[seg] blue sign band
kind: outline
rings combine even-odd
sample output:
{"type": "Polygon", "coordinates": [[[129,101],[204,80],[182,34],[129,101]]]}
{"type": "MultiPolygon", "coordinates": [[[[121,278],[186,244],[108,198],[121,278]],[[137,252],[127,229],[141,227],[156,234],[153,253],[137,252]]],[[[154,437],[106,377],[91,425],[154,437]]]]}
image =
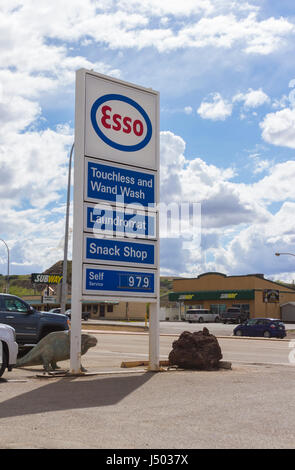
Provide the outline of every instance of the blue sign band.
{"type": "Polygon", "coordinates": [[[104,232],[112,233],[114,235],[131,235],[134,237],[155,237],[155,217],[151,215],[137,214],[127,214],[122,211],[101,208],[101,206],[95,207],[87,206],[86,223],[87,229],[90,229],[97,233],[105,234],[104,232]]]}
{"type": "Polygon", "coordinates": [[[117,202],[119,198],[122,199],[124,204],[138,203],[144,206],[151,206],[155,204],[155,175],[149,173],[130,170],[128,169],[105,165],[88,161],[87,164],[87,198],[112,202],[117,202]]]}
{"type": "Polygon", "coordinates": [[[86,237],[86,260],[115,261],[126,263],[132,263],[154,265],[155,261],[155,254],[154,245],[150,244],[138,243],[105,239],[99,239],[91,237],[86,237]]]}
{"type": "Polygon", "coordinates": [[[110,270],[95,268],[86,268],[85,273],[85,289],[88,291],[108,291],[138,293],[154,293],[155,287],[155,273],[130,272],[115,270],[110,270]]]}

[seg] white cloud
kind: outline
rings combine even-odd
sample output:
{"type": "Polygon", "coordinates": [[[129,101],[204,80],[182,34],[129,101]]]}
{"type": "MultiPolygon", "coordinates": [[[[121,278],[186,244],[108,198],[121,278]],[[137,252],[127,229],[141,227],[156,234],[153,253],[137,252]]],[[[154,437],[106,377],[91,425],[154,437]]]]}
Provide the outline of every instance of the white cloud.
{"type": "Polygon", "coordinates": [[[197,240],[186,242],[184,240],[170,241],[170,245],[179,248],[173,250],[174,255],[169,257],[169,248],[166,244],[163,254],[167,274],[190,275],[198,271],[211,270],[234,274],[257,272],[272,273],[284,271],[277,263],[274,256],[275,251],[292,251],[295,241],[295,224],[293,215],[295,207],[295,190],[293,182],[295,178],[295,162],[291,160],[286,162],[275,164],[271,161],[263,160],[257,153],[250,156],[255,166],[256,174],[267,170],[268,174],[253,184],[235,183],[231,181],[235,174],[232,168],[221,169],[207,163],[198,156],[189,160],[185,157],[185,141],[171,132],[162,132],[161,137],[161,153],[163,160],[161,170],[161,199],[168,204],[172,201],[200,202],[202,214],[202,253],[197,240]],[[270,210],[273,202],[277,204],[280,200],[284,204],[274,215],[270,210]]]}
{"type": "Polygon", "coordinates": [[[283,204],[280,210],[274,215],[269,214],[269,218],[267,222],[260,224],[254,223],[237,233],[226,247],[215,251],[216,261],[219,265],[222,265],[225,270],[235,274],[259,272],[267,274],[272,274],[277,273],[275,278],[290,281],[290,275],[295,275],[294,262],[292,258],[287,256],[279,258],[275,256],[275,252],[294,252],[295,235],[295,222],[293,217],[295,206],[293,202],[288,202],[283,204]]]}
{"type": "Polygon", "coordinates": [[[82,1],[53,0],[49,3],[45,0],[26,0],[26,2],[18,1],[13,4],[19,8],[9,9],[9,16],[5,7],[1,7],[2,14],[0,18],[3,34],[8,50],[0,47],[0,59],[8,65],[17,64],[19,69],[51,70],[66,53],[63,45],[47,44],[45,37],[65,41],[92,40],[106,44],[109,48],[130,48],[141,49],[147,47],[154,47],[159,51],[170,51],[182,48],[199,48],[210,47],[230,49],[235,47],[247,53],[256,54],[269,54],[278,49],[294,34],[294,24],[287,19],[270,17],[263,20],[258,20],[257,7],[246,2],[207,0],[188,0],[182,3],[175,1],[159,2],[155,0],[138,1],[102,2],[98,4],[88,0],[82,1]],[[19,52],[24,48],[28,51],[25,57],[19,52]],[[160,21],[168,16],[170,21],[160,21]],[[185,26],[180,20],[185,17],[185,26]],[[158,19],[158,24],[154,25],[154,19],[158,19]]]}
{"type": "Polygon", "coordinates": [[[262,129],[262,136],[265,141],[274,145],[287,147],[295,149],[295,109],[285,108],[285,109],[278,111],[274,113],[270,113],[265,116],[263,120],[260,124],[260,128],[262,129]]]}
{"type": "Polygon", "coordinates": [[[254,220],[267,221],[267,212],[264,207],[264,201],[261,205],[252,192],[249,196],[249,186],[230,182],[235,174],[231,167],[223,169],[207,163],[198,157],[189,160],[184,156],[185,148],[184,140],[170,132],[161,132],[161,201],[168,204],[173,201],[179,203],[185,201],[201,203],[202,207],[202,219],[205,227],[217,229],[223,227],[250,223],[254,220]]]}
{"type": "Polygon", "coordinates": [[[251,186],[251,190],[257,199],[261,201],[276,202],[276,201],[295,200],[295,187],[294,183],[295,173],[295,161],[291,160],[285,162],[276,164],[270,168],[269,174],[251,186]]]}
{"type": "Polygon", "coordinates": [[[252,160],[251,163],[252,170],[254,174],[258,174],[263,172],[269,169],[274,164],[273,161],[268,160],[264,159],[261,159],[259,154],[250,154],[249,157],[252,160]]]}
{"type": "Polygon", "coordinates": [[[190,106],[186,106],[184,109],[185,114],[188,114],[189,115],[193,113],[193,108],[190,106]]]}
{"type": "Polygon", "coordinates": [[[287,95],[284,95],[280,98],[276,98],[273,100],[272,107],[275,109],[284,108],[288,105],[289,101],[289,99],[287,95]]]}
{"type": "Polygon", "coordinates": [[[214,93],[211,101],[203,101],[199,107],[197,111],[201,118],[206,119],[215,120],[213,121],[220,120],[224,120],[231,115],[232,111],[232,104],[222,98],[222,96],[218,93],[214,93]]]}
{"type": "Polygon", "coordinates": [[[73,134],[67,134],[60,128],[58,132],[48,129],[41,132],[28,132],[21,134],[16,134],[12,133],[6,136],[5,142],[0,148],[1,169],[6,172],[9,177],[2,180],[0,198],[9,207],[13,207],[17,210],[23,206],[23,200],[28,202],[32,207],[39,207],[40,210],[48,204],[59,200],[60,196],[60,191],[66,187],[67,165],[67,159],[68,149],[73,141],[73,134]]]}
{"type": "Polygon", "coordinates": [[[271,101],[267,94],[263,92],[261,88],[257,90],[254,90],[250,88],[247,93],[240,93],[236,94],[233,98],[233,102],[241,101],[244,102],[245,107],[250,108],[255,108],[260,106],[271,101]]]}
{"type": "Polygon", "coordinates": [[[11,97],[13,98],[6,97],[3,92],[3,98],[0,103],[0,139],[2,139],[8,134],[12,132],[18,132],[23,130],[35,120],[37,119],[41,112],[41,110],[38,103],[30,101],[21,97],[17,96],[11,97]]]}
{"type": "MultiPolygon", "coordinates": [[[[231,102],[227,100],[223,99],[220,93],[216,92],[211,94],[211,100],[203,100],[197,111],[200,116],[204,119],[216,120],[224,120],[229,117],[232,113],[234,105],[239,102],[243,102],[243,110],[247,111],[247,110],[256,108],[266,103],[270,103],[270,99],[266,93],[264,93],[262,89],[254,90],[250,88],[247,92],[243,93],[238,93],[233,96],[231,102]]],[[[241,121],[247,117],[245,113],[241,111],[240,116],[241,121]]],[[[252,115],[256,116],[258,114],[252,111],[252,115]]]]}

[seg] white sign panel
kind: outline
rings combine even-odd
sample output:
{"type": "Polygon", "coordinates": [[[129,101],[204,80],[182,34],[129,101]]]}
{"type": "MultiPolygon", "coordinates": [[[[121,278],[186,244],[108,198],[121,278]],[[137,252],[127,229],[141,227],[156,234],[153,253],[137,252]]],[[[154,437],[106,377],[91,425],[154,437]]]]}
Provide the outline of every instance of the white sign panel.
{"type": "Polygon", "coordinates": [[[86,109],[85,132],[85,155],[107,160],[157,170],[156,149],[157,141],[155,133],[157,94],[148,92],[144,89],[125,85],[113,80],[86,74],[86,109]]]}

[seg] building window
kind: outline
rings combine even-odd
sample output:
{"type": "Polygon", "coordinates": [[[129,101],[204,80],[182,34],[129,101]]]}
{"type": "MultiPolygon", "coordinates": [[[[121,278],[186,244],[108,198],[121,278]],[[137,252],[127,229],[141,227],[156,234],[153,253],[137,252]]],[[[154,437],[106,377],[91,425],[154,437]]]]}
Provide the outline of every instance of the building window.
{"type": "Polygon", "coordinates": [[[203,307],[203,305],[194,304],[192,305],[186,305],[186,310],[189,309],[202,309],[203,307]]]}
{"type": "Polygon", "coordinates": [[[109,304],[107,306],[107,312],[109,313],[113,313],[113,305],[109,304]]]}
{"type": "Polygon", "coordinates": [[[215,314],[221,314],[221,313],[226,311],[226,304],[211,304],[210,307],[210,311],[215,314]]]}
{"type": "Polygon", "coordinates": [[[248,313],[249,315],[250,309],[250,305],[248,304],[234,304],[231,306],[235,307],[239,307],[243,313],[248,313]]]}
{"type": "Polygon", "coordinates": [[[105,304],[99,304],[99,311],[100,317],[104,317],[105,315],[105,304]]]}

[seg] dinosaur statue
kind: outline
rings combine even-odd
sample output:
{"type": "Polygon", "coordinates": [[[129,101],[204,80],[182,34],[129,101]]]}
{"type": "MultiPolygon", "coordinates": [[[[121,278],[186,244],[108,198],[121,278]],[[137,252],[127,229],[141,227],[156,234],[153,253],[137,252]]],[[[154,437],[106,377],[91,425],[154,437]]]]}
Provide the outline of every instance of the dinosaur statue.
{"type": "MultiPolygon", "coordinates": [[[[66,360],[70,358],[70,331],[59,331],[50,333],[39,341],[36,346],[23,357],[17,360],[16,367],[23,367],[37,365],[43,365],[46,372],[50,372],[50,365],[53,370],[58,369],[57,362],[66,360]]],[[[83,355],[87,352],[89,348],[93,347],[97,344],[97,340],[94,336],[87,334],[81,334],[81,355],[83,355]]],[[[82,367],[81,368],[82,371],[87,370],[82,367]]]]}

